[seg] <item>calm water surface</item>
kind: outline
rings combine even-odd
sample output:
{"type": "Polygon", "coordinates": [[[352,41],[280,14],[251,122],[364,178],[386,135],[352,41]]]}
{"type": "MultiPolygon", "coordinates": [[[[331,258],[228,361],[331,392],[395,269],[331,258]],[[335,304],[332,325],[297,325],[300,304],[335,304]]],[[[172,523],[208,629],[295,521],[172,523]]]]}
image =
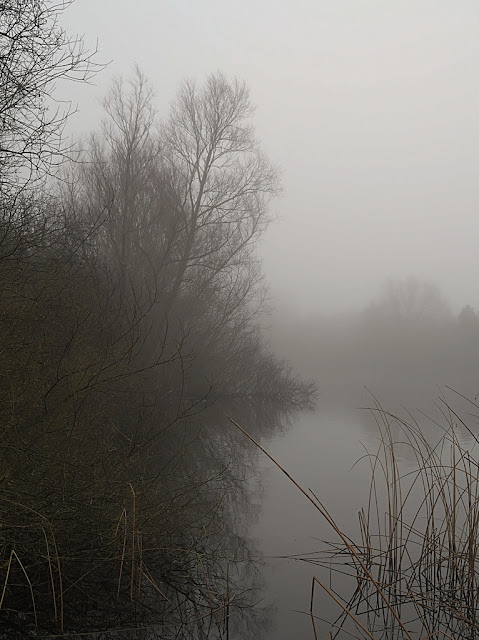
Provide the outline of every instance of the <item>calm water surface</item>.
{"type": "MultiPolygon", "coordinates": [[[[309,613],[312,577],[316,575],[347,598],[353,592],[355,585],[339,574],[330,575],[324,568],[300,559],[313,555],[326,547],[325,542],[340,542],[337,535],[308,501],[279,469],[264,456],[258,458],[258,473],[264,487],[260,517],[250,530],[256,546],[263,556],[266,599],[274,605],[271,626],[265,638],[278,640],[314,638],[309,613]],[[289,559],[284,556],[297,556],[289,559]]],[[[370,481],[370,468],[368,460],[364,457],[365,451],[375,452],[379,444],[378,429],[372,414],[366,410],[334,408],[330,407],[302,414],[295,418],[289,431],[270,440],[266,446],[270,454],[306,489],[311,489],[326,507],[340,528],[354,539],[358,538],[358,511],[367,504],[370,481]]],[[[314,609],[316,614],[333,622],[340,610],[324,592],[317,588],[314,609]]],[[[415,467],[409,448],[398,448],[400,470],[406,473],[415,467]]],[[[324,637],[331,628],[329,624],[317,622],[318,637],[324,637]]],[[[433,439],[438,436],[437,426],[426,420],[425,428],[433,439]]],[[[425,412],[432,411],[431,407],[424,402],[425,412]]],[[[398,428],[397,437],[402,436],[398,428]]]]}

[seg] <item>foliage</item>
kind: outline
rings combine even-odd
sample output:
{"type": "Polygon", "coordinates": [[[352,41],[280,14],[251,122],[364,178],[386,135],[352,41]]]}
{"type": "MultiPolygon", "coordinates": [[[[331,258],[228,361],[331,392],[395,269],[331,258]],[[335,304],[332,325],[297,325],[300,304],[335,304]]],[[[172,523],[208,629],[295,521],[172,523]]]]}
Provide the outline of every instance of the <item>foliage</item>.
{"type": "Polygon", "coordinates": [[[50,632],[108,630],[130,626],[161,626],[163,637],[191,637],[202,628],[221,635],[227,609],[230,615],[248,605],[234,574],[247,560],[242,539],[228,534],[225,492],[230,492],[229,467],[216,447],[214,429],[208,436],[209,447],[200,447],[204,432],[197,414],[205,410],[203,402],[181,396],[185,367],[182,344],[165,336],[152,352],[148,333],[154,329],[154,314],[134,298],[120,294],[118,281],[105,269],[78,258],[77,240],[47,226],[42,241],[38,232],[16,239],[15,250],[2,260],[2,277],[0,420],[2,477],[0,488],[2,595],[1,629],[5,635],[37,629],[50,632]]]}
{"type": "MultiPolygon", "coordinates": [[[[138,637],[226,637],[254,600],[251,561],[233,506],[245,501],[242,481],[232,472],[233,462],[246,465],[248,452],[223,433],[210,405],[222,397],[254,399],[289,407],[312,401],[314,390],[268,350],[254,321],[263,300],[261,273],[253,248],[268,220],[267,204],[278,188],[275,172],[258,148],[249,121],[251,109],[245,85],[213,74],[202,89],[185,82],[167,122],[157,128],[150,86],[138,69],[127,87],[118,80],[105,100],[106,118],[101,135],[90,138],[88,164],[74,166],[54,193],[33,179],[50,172],[62,151],[61,128],[67,113],[47,111],[54,79],[69,77],[85,80],[92,68],[79,40],[71,40],[56,21],[65,6],[34,0],[22,3],[11,0],[0,6],[0,74],[4,90],[0,105],[0,296],[0,459],[2,467],[0,482],[0,634],[6,637],[95,632],[110,635],[116,630],[134,630],[138,637]]],[[[257,633],[260,615],[248,614],[250,633],[257,633]]],[[[263,430],[276,419],[272,410],[263,430]]]]}

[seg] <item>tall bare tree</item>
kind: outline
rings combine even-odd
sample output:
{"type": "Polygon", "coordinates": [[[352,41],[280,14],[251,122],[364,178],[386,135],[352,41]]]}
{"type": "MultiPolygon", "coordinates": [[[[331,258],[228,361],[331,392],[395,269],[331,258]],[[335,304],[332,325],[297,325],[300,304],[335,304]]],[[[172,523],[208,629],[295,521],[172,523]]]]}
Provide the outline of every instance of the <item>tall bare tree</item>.
{"type": "Polygon", "coordinates": [[[255,138],[251,118],[254,110],[251,103],[247,86],[236,79],[229,81],[221,72],[208,76],[205,85],[200,87],[192,80],[184,81],[162,133],[165,158],[172,169],[179,191],[179,212],[184,232],[184,238],[177,256],[177,268],[171,283],[168,306],[171,307],[182,290],[189,286],[218,289],[220,280],[226,283],[241,280],[239,272],[251,265],[254,243],[264,230],[268,221],[268,205],[271,198],[279,192],[278,173],[260,149],[255,138]]]}
{"type": "Polygon", "coordinates": [[[92,220],[97,223],[99,242],[118,270],[122,281],[142,273],[154,274],[154,287],[166,316],[186,293],[201,291],[210,313],[221,298],[218,322],[257,296],[260,270],[254,256],[254,244],[267,225],[269,199],[279,191],[278,174],[258,147],[251,124],[252,109],[246,85],[236,80],[229,81],[220,73],[210,76],[202,88],[188,80],[182,85],[167,121],[157,129],[152,90],[141,71],[137,69],[129,83],[117,79],[104,102],[106,115],[100,135],[91,137],[87,166],[83,170],[84,197],[92,220]]]}
{"type": "Polygon", "coordinates": [[[88,148],[87,163],[80,169],[84,188],[82,196],[87,205],[90,221],[97,230],[96,238],[101,250],[115,264],[123,289],[126,280],[132,272],[141,268],[139,263],[153,260],[151,248],[153,239],[158,245],[155,249],[156,256],[161,254],[162,237],[165,231],[165,202],[166,191],[163,187],[160,152],[160,141],[155,123],[156,113],[153,104],[154,95],[151,86],[139,68],[135,68],[133,77],[126,83],[117,77],[103,102],[105,114],[100,133],[91,136],[88,148]]]}

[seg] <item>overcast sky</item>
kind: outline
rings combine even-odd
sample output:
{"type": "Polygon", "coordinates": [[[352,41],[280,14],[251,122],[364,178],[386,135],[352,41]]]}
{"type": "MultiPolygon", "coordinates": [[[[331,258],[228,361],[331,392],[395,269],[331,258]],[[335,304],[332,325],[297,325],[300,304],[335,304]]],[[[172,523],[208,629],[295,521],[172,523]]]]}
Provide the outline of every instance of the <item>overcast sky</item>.
{"type": "Polygon", "coordinates": [[[98,42],[100,61],[113,61],[95,80],[95,86],[68,88],[80,110],[71,125],[78,135],[96,126],[101,113],[97,101],[106,91],[113,74],[128,75],[136,61],[157,89],[159,114],[165,114],[181,80],[187,76],[201,78],[217,69],[247,81],[256,107],[256,129],[263,148],[283,172],[284,195],[272,205],[279,220],[272,225],[261,247],[270,288],[278,306],[293,305],[302,313],[356,309],[366,305],[386,278],[414,275],[437,282],[456,309],[467,303],[479,308],[479,1],[471,0],[197,0],[77,0],[62,19],[70,32],[83,34],[90,49],[98,42]]]}

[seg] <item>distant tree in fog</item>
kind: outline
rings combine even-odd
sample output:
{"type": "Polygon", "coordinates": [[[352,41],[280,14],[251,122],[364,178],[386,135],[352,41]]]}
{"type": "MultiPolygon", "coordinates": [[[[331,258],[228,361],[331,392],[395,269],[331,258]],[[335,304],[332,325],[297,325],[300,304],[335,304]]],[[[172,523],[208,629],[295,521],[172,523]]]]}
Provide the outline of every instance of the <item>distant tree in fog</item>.
{"type": "Polygon", "coordinates": [[[371,305],[368,311],[368,315],[389,320],[445,321],[453,317],[448,303],[438,287],[433,283],[421,280],[413,276],[403,280],[389,280],[383,287],[382,293],[371,305]]]}
{"type": "Polygon", "coordinates": [[[479,327],[479,318],[476,314],[474,310],[470,305],[465,305],[458,315],[458,322],[461,327],[466,328],[472,328],[479,327]]]}

